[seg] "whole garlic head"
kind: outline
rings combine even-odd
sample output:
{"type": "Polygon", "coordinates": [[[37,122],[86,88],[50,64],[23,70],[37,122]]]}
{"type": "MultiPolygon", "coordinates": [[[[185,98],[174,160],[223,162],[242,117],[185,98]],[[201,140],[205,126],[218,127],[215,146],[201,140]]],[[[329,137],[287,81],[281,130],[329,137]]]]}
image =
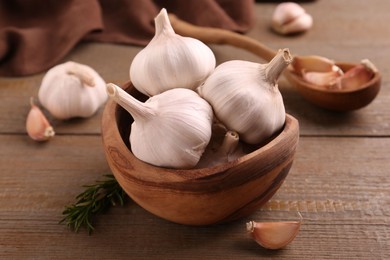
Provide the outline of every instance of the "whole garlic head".
{"type": "Polygon", "coordinates": [[[275,10],[272,17],[272,28],[277,32],[284,35],[289,34],[297,33],[306,31],[312,27],[313,21],[312,16],[307,13],[299,4],[292,2],[285,2],[278,5],[275,10]]]}
{"type": "Polygon", "coordinates": [[[211,106],[195,92],[191,90],[182,88],[171,89],[150,98],[144,103],[140,102],[116,85],[109,83],[107,86],[107,91],[114,100],[131,114],[134,120],[131,126],[130,141],[131,150],[138,159],[156,166],[182,169],[194,167],[198,162],[210,140],[213,116],[213,112],[211,106]]]}
{"type": "Polygon", "coordinates": [[[277,80],[283,71],[292,60],[288,49],[280,50],[275,57],[267,64],[260,64],[252,62],[238,60],[228,61],[218,66],[215,70],[198,89],[199,94],[211,104],[214,110],[216,116],[229,130],[236,131],[242,140],[250,144],[257,144],[263,142],[283,127],[285,120],[285,110],[283,100],[278,88],[277,80]]]}
{"type": "Polygon", "coordinates": [[[94,69],[86,65],[85,65],[70,61],[51,68],[45,75],[43,79],[39,90],[38,97],[41,104],[57,119],[68,119],[74,117],[91,117],[107,99],[107,95],[106,91],[105,82],[94,69]]]}
{"type": "Polygon", "coordinates": [[[133,60],[130,67],[130,77],[131,81],[137,90],[146,95],[152,96],[173,88],[182,88],[195,89],[214,70],[216,62],[214,54],[208,46],[196,39],[189,37],[183,37],[175,33],[170,23],[166,9],[162,9],[155,19],[155,35],[148,45],[137,54],[133,60]]]}

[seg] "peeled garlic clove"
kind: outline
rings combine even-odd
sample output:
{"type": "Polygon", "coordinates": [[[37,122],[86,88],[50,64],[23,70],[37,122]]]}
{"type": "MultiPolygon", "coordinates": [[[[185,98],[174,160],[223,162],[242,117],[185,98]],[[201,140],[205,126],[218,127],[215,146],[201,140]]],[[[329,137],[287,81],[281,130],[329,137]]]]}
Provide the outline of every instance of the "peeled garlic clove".
{"type": "Polygon", "coordinates": [[[40,87],[38,95],[40,103],[57,119],[68,119],[74,117],[91,117],[107,99],[107,95],[106,91],[105,82],[94,69],[85,65],[70,61],[56,66],[52,68],[45,74],[40,87]]]}
{"type": "Polygon", "coordinates": [[[162,9],[155,19],[155,35],[148,45],[137,54],[133,60],[130,67],[130,77],[131,81],[137,90],[149,96],[152,96],[173,88],[182,88],[195,89],[214,70],[216,62],[215,57],[210,48],[200,41],[196,39],[188,37],[183,37],[175,33],[170,23],[166,9],[162,9]]]}
{"type": "Polygon", "coordinates": [[[359,64],[347,71],[343,76],[339,77],[335,83],[334,83],[333,87],[340,89],[355,89],[360,87],[371,80],[376,72],[378,71],[374,64],[370,61],[366,59],[361,61],[361,64],[359,64]]]}
{"type": "Polygon", "coordinates": [[[156,166],[182,169],[194,167],[200,159],[211,138],[211,131],[213,116],[213,112],[211,106],[195,92],[191,90],[182,88],[171,89],[150,98],[144,103],[137,100],[119,87],[109,82],[107,89],[109,96],[130,113],[134,119],[132,125],[129,139],[132,152],[138,159],[156,166]]]}
{"type": "Polygon", "coordinates": [[[31,107],[26,120],[26,129],[27,133],[33,140],[40,141],[46,141],[53,137],[55,133],[52,126],[50,124],[45,116],[38,106],[34,105],[33,98],[30,99],[31,107]]]}
{"type": "Polygon", "coordinates": [[[337,81],[339,77],[343,75],[340,71],[319,72],[318,72],[306,72],[304,69],[302,72],[302,76],[305,81],[314,85],[324,87],[332,86],[337,81]]]}
{"type": "Polygon", "coordinates": [[[298,4],[291,2],[286,2],[278,5],[275,10],[272,17],[272,28],[277,32],[284,35],[287,34],[297,33],[306,31],[312,27],[313,21],[312,16],[306,13],[306,11],[298,4]]]}
{"type": "Polygon", "coordinates": [[[320,56],[313,55],[309,56],[295,56],[291,64],[291,65],[296,73],[301,74],[303,70],[304,71],[309,72],[326,72],[337,71],[337,72],[342,74],[342,70],[331,60],[327,58],[320,56]]]}
{"type": "Polygon", "coordinates": [[[241,140],[250,144],[258,144],[269,138],[283,127],[285,120],[285,110],[282,96],[278,89],[277,81],[282,72],[290,63],[292,58],[288,49],[278,51],[277,55],[267,64],[260,64],[252,62],[236,60],[223,63],[216,68],[215,70],[198,89],[198,93],[212,105],[216,116],[227,128],[238,133],[241,140]]]}
{"type": "Polygon", "coordinates": [[[260,245],[265,248],[270,249],[278,249],[282,248],[286,246],[293,241],[299,232],[301,224],[301,221],[275,222],[259,222],[251,221],[246,224],[247,230],[251,235],[254,240],[260,245]]]}

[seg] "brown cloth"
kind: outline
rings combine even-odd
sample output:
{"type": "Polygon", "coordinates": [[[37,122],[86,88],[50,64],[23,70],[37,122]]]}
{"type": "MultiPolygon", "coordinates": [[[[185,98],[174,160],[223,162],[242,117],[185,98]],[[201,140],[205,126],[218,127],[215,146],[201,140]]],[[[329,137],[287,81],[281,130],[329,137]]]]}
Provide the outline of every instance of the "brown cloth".
{"type": "Polygon", "coordinates": [[[60,62],[70,50],[81,41],[91,41],[141,45],[146,45],[154,35],[154,27],[153,20],[162,7],[181,18],[192,23],[204,26],[218,27],[240,32],[246,32],[254,23],[254,0],[118,0],[0,0],[0,76],[24,76],[45,71],[60,62]]]}

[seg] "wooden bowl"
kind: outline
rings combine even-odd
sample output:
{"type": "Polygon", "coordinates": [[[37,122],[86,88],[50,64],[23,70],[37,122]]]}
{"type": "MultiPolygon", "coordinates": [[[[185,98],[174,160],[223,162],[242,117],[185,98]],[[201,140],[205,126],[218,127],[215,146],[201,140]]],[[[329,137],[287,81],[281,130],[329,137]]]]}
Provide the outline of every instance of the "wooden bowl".
{"type": "MultiPolygon", "coordinates": [[[[130,150],[129,141],[130,126],[133,120],[130,115],[113,101],[109,99],[104,110],[102,121],[102,135],[105,153],[109,165],[116,179],[128,195],[139,205],[153,214],[176,223],[192,225],[207,225],[234,220],[248,215],[266,203],[280,187],[287,175],[292,164],[299,138],[299,125],[297,120],[290,115],[286,115],[286,122],[282,131],[264,145],[234,161],[206,168],[184,170],[155,167],[136,158],[130,150]]],[[[130,82],[122,87],[130,94],[138,99],[143,101],[148,99],[133,87],[130,82]]]]}
{"type": "MultiPolygon", "coordinates": [[[[371,80],[357,89],[327,89],[323,87],[316,86],[303,80],[302,77],[296,74],[290,65],[286,70],[284,74],[289,81],[289,82],[293,84],[301,95],[308,101],[320,107],[330,110],[342,112],[356,110],[365,107],[373,101],[379,92],[381,83],[381,76],[379,72],[376,72],[371,80]]],[[[337,63],[335,64],[345,72],[355,66],[357,64],[347,63],[337,63]]]]}

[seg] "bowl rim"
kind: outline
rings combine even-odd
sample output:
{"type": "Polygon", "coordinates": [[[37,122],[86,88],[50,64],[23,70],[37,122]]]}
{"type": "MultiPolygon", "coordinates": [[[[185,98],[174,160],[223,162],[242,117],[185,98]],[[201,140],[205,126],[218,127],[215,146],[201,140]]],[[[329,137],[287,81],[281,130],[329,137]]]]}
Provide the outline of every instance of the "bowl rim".
{"type": "MultiPolygon", "coordinates": [[[[291,115],[287,113],[285,123],[282,130],[269,141],[252,152],[245,155],[233,161],[216,165],[211,167],[205,168],[178,169],[158,167],[142,161],[135,157],[122,139],[117,122],[119,108],[123,109],[114,101],[110,99],[106,102],[102,117],[101,135],[106,156],[112,156],[112,152],[117,155],[115,159],[122,161],[127,166],[126,162],[131,161],[131,170],[143,168],[143,171],[159,172],[159,176],[153,174],[145,176],[137,175],[136,178],[145,181],[157,182],[155,181],[168,182],[195,181],[209,178],[214,175],[225,171],[243,162],[249,161],[261,154],[276,147],[281,145],[285,138],[294,134],[299,140],[299,125],[298,120],[291,115]],[[121,142],[116,141],[121,139],[121,142]]],[[[120,87],[128,92],[131,90],[136,91],[129,80],[120,87]]]]}

